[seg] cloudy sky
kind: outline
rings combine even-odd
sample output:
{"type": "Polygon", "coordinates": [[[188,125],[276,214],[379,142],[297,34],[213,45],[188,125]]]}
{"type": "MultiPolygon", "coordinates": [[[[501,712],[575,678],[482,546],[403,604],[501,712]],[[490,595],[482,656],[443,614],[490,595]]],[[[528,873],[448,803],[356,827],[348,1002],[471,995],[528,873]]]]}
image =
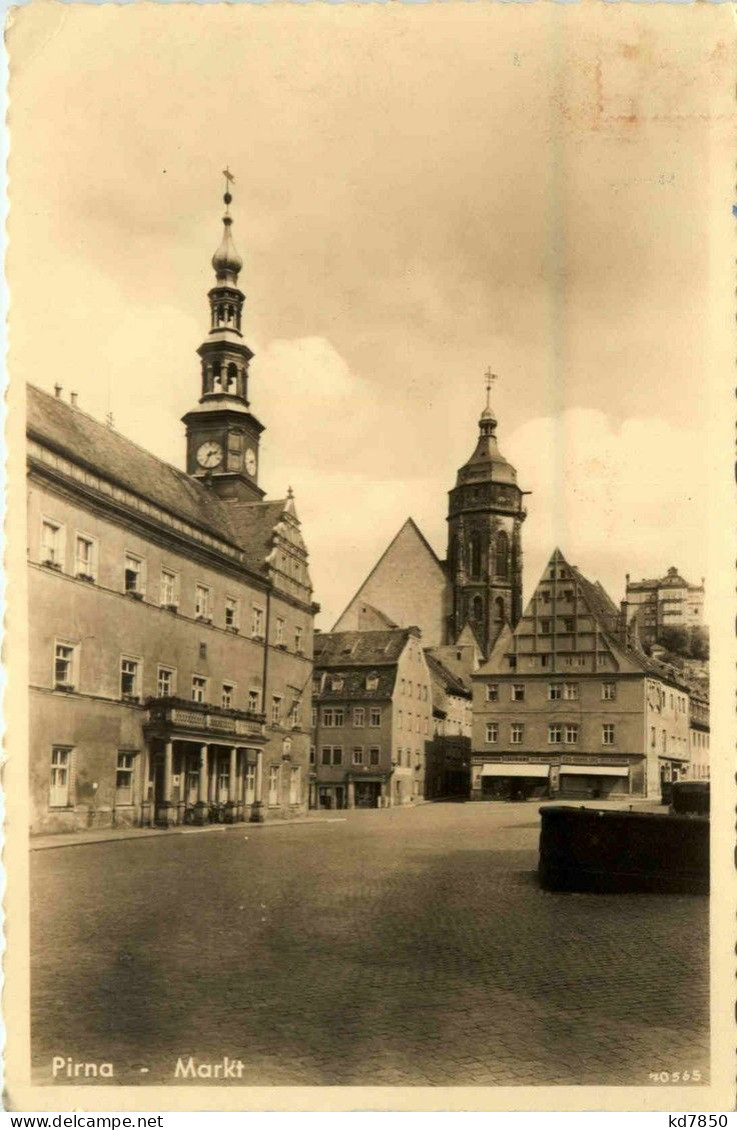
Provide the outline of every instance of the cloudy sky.
{"type": "Polygon", "coordinates": [[[686,14],[670,5],[438,5],[36,6],[20,10],[11,29],[10,291],[12,380],[78,391],[81,406],[101,419],[111,409],[118,429],[180,467],[184,456],[182,416],[199,396],[197,347],[206,334],[210,258],[220,238],[222,168],[235,172],[234,238],[244,260],[245,338],[253,350],[252,408],[265,424],[260,480],[273,498],[293,485],[311,555],[314,590],[329,627],[401,523],[411,514],[444,557],[446,493],[474,445],[487,365],[501,376],[493,395],[501,447],[531,495],[524,532],[526,596],[555,545],[620,600],[625,577],[660,574],[673,563],[695,581],[708,572],[710,484],[722,465],[709,429],[731,413],[728,388],[720,380],[731,283],[724,222],[729,191],[732,108],[728,6],[694,5],[686,14]]]}

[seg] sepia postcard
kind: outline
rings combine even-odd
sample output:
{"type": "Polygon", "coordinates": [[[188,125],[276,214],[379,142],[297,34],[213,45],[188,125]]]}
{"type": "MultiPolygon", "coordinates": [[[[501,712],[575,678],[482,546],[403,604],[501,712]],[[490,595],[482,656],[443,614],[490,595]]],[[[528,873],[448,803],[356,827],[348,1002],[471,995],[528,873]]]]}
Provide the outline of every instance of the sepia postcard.
{"type": "Polygon", "coordinates": [[[8,117],[5,723],[5,1103],[8,1110],[731,1110],[734,1105],[734,165],[734,14],[727,4],[538,3],[30,4],[7,13],[8,117]]]}

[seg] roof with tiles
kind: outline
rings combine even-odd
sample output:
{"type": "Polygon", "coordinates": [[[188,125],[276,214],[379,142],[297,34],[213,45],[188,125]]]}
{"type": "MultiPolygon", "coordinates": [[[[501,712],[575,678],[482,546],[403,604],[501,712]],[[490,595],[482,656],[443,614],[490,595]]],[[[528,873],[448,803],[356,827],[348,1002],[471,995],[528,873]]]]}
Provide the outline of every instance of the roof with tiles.
{"type": "Polygon", "coordinates": [[[320,674],[313,690],[313,701],[341,703],[347,701],[375,701],[391,699],[396,684],[397,670],[396,665],[386,667],[377,667],[376,671],[369,669],[340,669],[320,674]]]}
{"type": "Polygon", "coordinates": [[[425,649],[425,656],[432,679],[433,685],[433,694],[435,694],[435,685],[439,687],[443,694],[454,695],[465,698],[472,698],[472,692],[465,684],[462,679],[449,670],[429,649],[425,649]]]}
{"type": "Polygon", "coordinates": [[[110,479],[149,501],[231,543],[236,545],[234,532],[229,521],[227,507],[205,487],[182,471],[161,460],[122,435],[81,410],[29,384],[27,388],[27,427],[28,435],[95,473],[110,479]]]}
{"type": "Polygon", "coordinates": [[[290,500],[244,503],[221,500],[202,484],[81,410],[29,384],[27,388],[27,429],[29,437],[93,472],[116,483],[149,502],[241,549],[250,568],[265,575],[269,572],[266,558],[272,548],[274,528],[290,505],[290,500]]]}
{"type": "Polygon", "coordinates": [[[411,636],[419,638],[419,630],[412,628],[397,628],[380,631],[357,631],[317,633],[314,642],[314,661],[316,667],[343,668],[390,665],[396,664],[411,636]]]}

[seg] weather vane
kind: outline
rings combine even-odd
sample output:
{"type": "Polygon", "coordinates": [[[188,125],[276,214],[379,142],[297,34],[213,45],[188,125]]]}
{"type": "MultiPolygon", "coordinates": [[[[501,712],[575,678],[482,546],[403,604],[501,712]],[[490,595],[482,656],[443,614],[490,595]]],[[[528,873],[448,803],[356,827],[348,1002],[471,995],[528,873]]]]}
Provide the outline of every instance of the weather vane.
{"type": "Polygon", "coordinates": [[[486,393],[487,391],[486,405],[487,409],[490,408],[490,393],[493,382],[499,379],[497,375],[491,372],[490,365],[485,374],[486,382],[486,393]]]}
{"type": "Polygon", "coordinates": [[[230,183],[234,183],[235,179],[234,175],[230,171],[227,165],[225,170],[223,170],[223,174],[226,180],[226,192],[230,183]]]}

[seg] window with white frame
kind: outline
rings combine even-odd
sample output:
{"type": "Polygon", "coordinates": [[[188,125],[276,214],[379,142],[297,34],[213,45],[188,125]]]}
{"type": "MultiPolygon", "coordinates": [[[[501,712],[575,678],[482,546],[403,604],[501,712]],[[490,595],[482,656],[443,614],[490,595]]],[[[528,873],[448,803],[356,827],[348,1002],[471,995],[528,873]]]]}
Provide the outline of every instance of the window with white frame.
{"type": "Polygon", "coordinates": [[[579,727],[578,724],[572,723],[568,723],[565,727],[565,744],[577,744],[578,740],[579,727]]]}
{"type": "Polygon", "coordinates": [[[75,537],[75,564],[74,568],[75,574],[78,578],[90,581],[94,581],[96,577],[97,565],[97,549],[96,540],[89,536],[77,533],[75,537]]]}
{"type": "Polygon", "coordinates": [[[336,692],[342,691],[344,684],[344,680],[342,676],[337,676],[333,675],[330,680],[330,687],[331,691],[336,692]]]}
{"type": "Polygon", "coordinates": [[[56,641],[54,655],[54,684],[55,688],[69,691],[74,689],[77,681],[77,653],[78,645],[64,641],[56,641]]]}
{"type": "Polygon", "coordinates": [[[365,709],[362,707],[353,707],[353,727],[365,727],[365,709]]]}
{"type": "Polygon", "coordinates": [[[192,701],[198,703],[205,703],[207,695],[207,677],[195,674],[192,678],[191,697],[192,701]]]}
{"type": "Polygon", "coordinates": [[[363,746],[354,746],[352,752],[352,760],[354,765],[364,765],[364,750],[363,746]]]}
{"type": "Polygon", "coordinates": [[[564,699],[569,700],[579,700],[579,683],[567,682],[564,685],[564,699]]]}
{"type": "Polygon", "coordinates": [[[293,728],[297,728],[301,726],[302,710],[302,699],[297,695],[294,699],[292,703],[290,715],[290,722],[293,728]]]}
{"type": "Polygon", "coordinates": [[[53,746],[51,756],[49,805],[54,808],[69,806],[70,802],[71,770],[72,748],[63,746],[53,746]]]}
{"type": "Polygon", "coordinates": [[[486,742],[490,744],[494,744],[498,742],[499,726],[497,722],[486,722],[486,742]]]}
{"type": "Polygon", "coordinates": [[[499,701],[499,685],[496,683],[487,684],[486,691],[486,702],[495,702],[499,701]]]}
{"type": "Polygon", "coordinates": [[[370,766],[375,767],[379,765],[380,761],[380,747],[369,747],[369,762],[370,766]]]}
{"type": "Polygon", "coordinates": [[[160,582],[160,601],[161,605],[167,608],[174,609],[178,607],[179,600],[178,583],[178,574],[166,568],[162,568],[160,582]]]}
{"type": "Polygon", "coordinates": [[[510,727],[510,740],[511,744],[521,744],[524,736],[524,724],[518,723],[513,723],[510,727]]]}
{"type": "Polygon", "coordinates": [[[40,559],[43,564],[61,569],[63,565],[63,527],[58,523],[50,519],[42,519],[40,559]]]}
{"type": "Polygon", "coordinates": [[[378,675],[374,674],[369,674],[366,678],[366,691],[377,691],[379,683],[378,675]]]}
{"type": "Polygon", "coordinates": [[[235,694],[235,685],[230,682],[225,682],[222,684],[221,699],[221,707],[226,710],[230,710],[234,708],[235,694]]]}
{"type": "Polygon", "coordinates": [[[293,766],[290,771],[289,788],[289,805],[295,805],[301,802],[301,768],[298,766],[293,766]]]}
{"type": "Polygon", "coordinates": [[[283,617],[275,617],[275,644],[280,647],[284,647],[285,643],[284,639],[285,621],[283,617]]]}
{"type": "Polygon", "coordinates": [[[197,619],[210,622],[212,618],[211,603],[212,605],[212,590],[207,586],[198,582],[195,587],[195,615],[197,619]]]}
{"type": "Polygon", "coordinates": [[[615,724],[607,723],[602,725],[602,744],[607,746],[615,744],[615,724]]]}
{"type": "Polygon", "coordinates": [[[601,696],[603,700],[612,700],[616,699],[616,682],[610,681],[606,681],[602,683],[602,691],[601,696]]]}
{"type": "Polygon", "coordinates": [[[174,695],[175,691],[175,673],[173,669],[159,664],[157,671],[157,697],[170,697],[174,695]]]}
{"type": "Polygon", "coordinates": [[[264,611],[261,607],[254,605],[252,608],[252,616],[251,633],[253,638],[261,640],[264,638],[264,611]]]}
{"type": "Polygon", "coordinates": [[[279,802],[279,780],[280,768],[276,764],[269,767],[267,800],[269,806],[277,806],[279,802]]]}
{"type": "Polygon", "coordinates": [[[142,665],[140,659],[124,655],[121,659],[120,676],[120,693],[122,699],[130,701],[138,701],[141,693],[141,669],[142,665]]]}
{"type": "Polygon", "coordinates": [[[562,683],[550,683],[548,686],[548,699],[551,701],[556,701],[562,699],[563,687],[562,683]]]}
{"type": "Polygon", "coordinates": [[[512,701],[524,701],[525,695],[525,689],[524,684],[512,684],[511,691],[511,697],[512,701]]]}
{"type": "Polygon", "coordinates": [[[321,752],[322,765],[331,765],[338,766],[342,765],[343,755],[342,747],[338,746],[323,746],[321,752]]]}
{"type": "Polygon", "coordinates": [[[562,742],[563,738],[563,729],[562,725],[555,723],[548,725],[548,744],[558,744],[562,742]]]}
{"type": "Polygon", "coordinates": [[[237,599],[226,595],[225,602],[225,628],[232,630],[237,630],[239,626],[239,603],[237,599]]]}
{"type": "Polygon", "coordinates": [[[372,707],[370,711],[369,720],[369,726],[374,728],[381,726],[381,709],[377,707],[372,707]]]}
{"type": "Polygon", "coordinates": [[[300,655],[303,654],[304,647],[303,642],[303,638],[304,634],[303,627],[299,625],[295,627],[295,652],[300,655]]]}
{"type": "Polygon", "coordinates": [[[124,592],[139,596],[143,596],[145,587],[144,578],[144,563],[142,558],[126,551],[124,561],[124,592]]]}
{"type": "Polygon", "coordinates": [[[133,791],[134,769],[136,753],[132,751],[118,751],[117,759],[115,800],[117,805],[131,805],[133,801],[133,791]]]}
{"type": "Polygon", "coordinates": [[[271,709],[271,724],[277,726],[281,726],[282,712],[282,706],[283,700],[282,696],[275,695],[272,696],[271,709]]]}

